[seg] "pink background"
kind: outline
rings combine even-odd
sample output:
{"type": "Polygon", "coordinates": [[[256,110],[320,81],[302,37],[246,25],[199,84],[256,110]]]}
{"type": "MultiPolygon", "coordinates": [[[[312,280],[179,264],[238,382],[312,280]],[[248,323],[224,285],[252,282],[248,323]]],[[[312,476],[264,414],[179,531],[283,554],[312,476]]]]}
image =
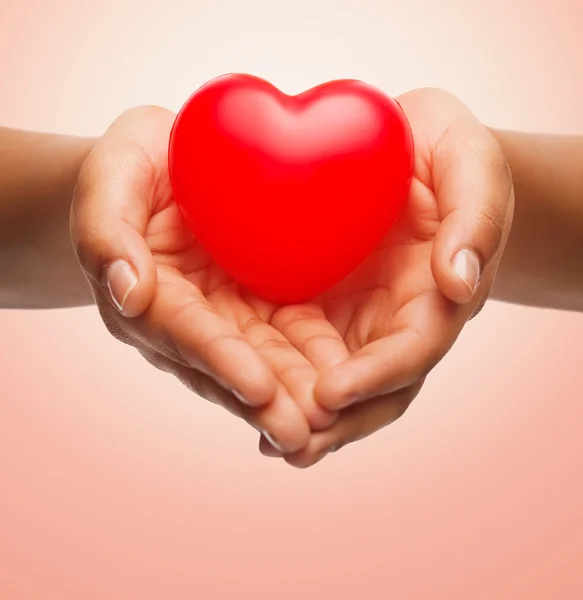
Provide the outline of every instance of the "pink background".
{"type": "MultiPolygon", "coordinates": [[[[256,433],[148,366],[137,353],[110,338],[93,309],[30,313],[0,312],[0,599],[7,600],[293,599],[577,599],[583,597],[583,318],[492,304],[466,330],[402,421],[368,440],[344,449],[312,470],[298,471],[257,454],[256,433]]],[[[286,91],[295,92],[335,77],[361,77],[395,95],[412,88],[433,85],[455,91],[490,125],[531,130],[583,133],[583,79],[581,75],[583,8],[577,0],[440,0],[294,0],[204,0],[150,2],[133,0],[0,0],[0,122],[6,126],[97,135],[123,110],[135,104],[159,104],[177,110],[192,91],[209,78],[227,71],[247,71],[267,78],[286,91]]]]}

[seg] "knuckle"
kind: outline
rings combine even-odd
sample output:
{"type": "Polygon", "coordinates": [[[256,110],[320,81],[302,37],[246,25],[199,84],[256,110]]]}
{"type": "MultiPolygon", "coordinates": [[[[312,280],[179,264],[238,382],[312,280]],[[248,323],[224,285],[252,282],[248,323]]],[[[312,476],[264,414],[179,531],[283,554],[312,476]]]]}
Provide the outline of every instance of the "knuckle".
{"type": "Polygon", "coordinates": [[[123,148],[109,140],[104,140],[97,144],[84,163],[78,178],[76,193],[80,198],[84,198],[93,188],[96,182],[102,181],[105,177],[111,178],[117,175],[126,173],[129,165],[129,159],[127,151],[123,148]]]}
{"type": "Polygon", "coordinates": [[[303,341],[304,350],[304,354],[306,354],[312,346],[315,353],[318,349],[318,345],[324,343],[328,344],[329,347],[336,345],[342,353],[346,348],[344,341],[336,335],[327,333],[312,334],[303,341]]]}
{"type": "Polygon", "coordinates": [[[99,250],[101,238],[99,225],[96,223],[82,223],[72,234],[72,242],[78,260],[81,266],[93,279],[98,281],[101,269],[104,265],[100,264],[100,255],[99,250]]]}
{"type": "Polygon", "coordinates": [[[273,315],[270,323],[280,330],[304,322],[312,322],[320,318],[322,312],[319,306],[315,304],[314,305],[306,304],[300,307],[296,305],[290,305],[279,308],[273,315]]]}
{"type": "Polygon", "coordinates": [[[505,154],[500,145],[492,134],[488,132],[489,150],[488,156],[490,160],[490,164],[492,172],[500,183],[504,184],[508,188],[508,192],[512,188],[513,178],[511,169],[505,154]]]}
{"type": "Polygon", "coordinates": [[[207,366],[213,363],[216,356],[221,354],[221,350],[225,343],[235,341],[233,340],[241,341],[241,339],[230,334],[223,333],[203,340],[200,347],[190,348],[190,350],[188,358],[194,362],[200,362],[201,365],[205,365],[207,366]]]}
{"type": "Polygon", "coordinates": [[[504,234],[505,222],[505,218],[502,212],[492,207],[484,207],[479,209],[475,217],[476,223],[480,230],[488,232],[488,237],[494,241],[498,245],[504,234]]]}
{"type": "Polygon", "coordinates": [[[148,161],[154,158],[156,162],[163,162],[167,159],[166,152],[168,138],[176,116],[173,112],[163,107],[152,105],[144,105],[131,108],[122,113],[110,128],[109,134],[122,142],[129,144],[128,149],[138,150],[137,156],[141,156],[143,160],[148,161]]]}
{"type": "Polygon", "coordinates": [[[95,161],[90,167],[89,173],[90,181],[99,182],[117,182],[127,189],[135,192],[139,195],[142,189],[152,189],[155,183],[154,178],[155,168],[149,155],[142,149],[140,145],[130,138],[122,138],[112,143],[101,153],[96,155],[95,161]]]}
{"type": "Polygon", "coordinates": [[[312,376],[313,368],[311,364],[295,363],[286,365],[277,370],[277,374],[281,380],[284,380],[292,382],[295,380],[302,380],[306,378],[306,376],[312,376]]]}
{"type": "Polygon", "coordinates": [[[261,327],[265,324],[264,321],[257,316],[253,316],[244,320],[239,327],[240,332],[244,335],[247,334],[254,329],[261,327]]]}
{"type": "Polygon", "coordinates": [[[267,338],[258,343],[256,349],[261,352],[270,353],[274,351],[278,352],[285,351],[289,351],[294,350],[290,344],[287,340],[278,338],[279,337],[267,338]]]}
{"type": "Polygon", "coordinates": [[[510,195],[513,188],[513,175],[505,154],[495,137],[486,129],[487,135],[477,136],[473,137],[474,152],[482,161],[486,161],[489,178],[494,181],[497,187],[507,195],[510,195]]]}
{"type": "Polygon", "coordinates": [[[460,130],[459,122],[455,121],[446,126],[441,133],[436,141],[432,146],[431,151],[431,159],[433,164],[447,162],[448,157],[455,154],[463,144],[467,143],[468,139],[460,130]]]}
{"type": "Polygon", "coordinates": [[[213,354],[217,346],[224,342],[227,336],[223,334],[210,339],[205,339],[200,347],[190,348],[189,350],[187,359],[191,364],[195,364],[207,366],[212,363],[213,354]]]}

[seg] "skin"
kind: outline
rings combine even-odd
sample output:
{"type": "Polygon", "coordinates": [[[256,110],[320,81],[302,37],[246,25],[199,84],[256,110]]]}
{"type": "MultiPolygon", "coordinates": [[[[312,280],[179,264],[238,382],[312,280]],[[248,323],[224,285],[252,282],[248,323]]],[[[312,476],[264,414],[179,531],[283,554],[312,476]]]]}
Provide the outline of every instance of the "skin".
{"type": "MultiPolygon", "coordinates": [[[[317,403],[331,410],[343,409],[337,422],[324,432],[314,432],[306,449],[284,459],[297,466],[307,467],[349,443],[364,438],[399,418],[421,390],[426,377],[453,345],[466,322],[479,311],[489,296],[511,226],[514,204],[512,180],[508,164],[498,142],[458,99],[440,90],[419,90],[398,98],[411,124],[416,148],[414,176],[406,209],[393,229],[361,268],[339,286],[325,294],[319,301],[325,315],[343,339],[349,352],[344,362],[322,372],[314,391],[317,403]],[[478,288],[472,293],[452,270],[452,258],[458,250],[470,248],[479,256],[482,271],[478,288]]],[[[275,455],[263,439],[260,448],[265,453],[275,455]]]]}
{"type": "Polygon", "coordinates": [[[583,136],[559,136],[528,134],[501,131],[494,133],[505,152],[512,169],[517,199],[515,219],[510,238],[498,274],[492,297],[501,300],[518,304],[569,311],[583,311],[583,136]]]}
{"type": "Polygon", "coordinates": [[[278,308],[246,293],[217,268],[181,222],[168,182],[166,148],[175,114],[157,107],[135,108],[121,116],[98,141],[0,130],[0,273],[0,308],[43,308],[96,303],[107,328],[118,339],[135,347],[151,364],[174,375],[198,395],[220,404],[261,431],[260,450],[267,456],[281,457],[295,467],[309,467],[340,447],[367,436],[399,418],[421,390],[426,377],[452,346],[462,329],[490,297],[512,302],[579,310],[583,297],[580,258],[583,254],[583,183],[575,160],[583,154],[583,139],[534,136],[487,130],[458,99],[444,91],[430,89],[413,91],[398,98],[411,124],[416,146],[415,172],[408,204],[398,223],[369,259],[350,278],[311,303],[278,308]],[[479,262],[479,286],[469,286],[456,273],[452,259],[460,249],[472,250],[479,262]],[[126,294],[119,284],[120,261],[126,261],[135,286],[126,294]],[[516,186],[516,220],[511,230],[515,199],[511,172],[516,186]]]}
{"type": "Polygon", "coordinates": [[[93,297],[75,256],[69,234],[68,216],[74,188],[81,167],[94,144],[94,140],[81,138],[34,133],[0,128],[0,274],[0,308],[37,309],[81,306],[93,304],[93,297]]]}

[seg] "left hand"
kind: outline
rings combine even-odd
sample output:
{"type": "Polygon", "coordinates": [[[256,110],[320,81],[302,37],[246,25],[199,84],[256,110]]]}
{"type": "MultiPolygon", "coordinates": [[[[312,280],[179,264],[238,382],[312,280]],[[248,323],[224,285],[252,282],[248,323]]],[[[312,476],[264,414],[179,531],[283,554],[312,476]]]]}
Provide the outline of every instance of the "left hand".
{"type": "MultiPolygon", "coordinates": [[[[175,115],[165,109],[154,107],[139,107],[127,111],[117,119],[97,142],[81,168],[71,209],[71,237],[81,268],[89,283],[104,324],[114,337],[138,350],[151,365],[175,376],[197,395],[218,404],[270,438],[283,452],[294,452],[304,447],[313,431],[329,427],[336,416],[315,404],[312,391],[318,375],[312,364],[268,323],[274,307],[245,292],[215,264],[184,224],[172,194],[168,166],[168,142],[175,115]]],[[[335,354],[327,351],[328,360],[335,354]]]]}
{"type": "MultiPolygon", "coordinates": [[[[283,456],[288,463],[298,467],[312,466],[330,452],[369,435],[399,418],[419,392],[426,377],[453,345],[466,322],[479,312],[489,296],[511,225],[514,205],[512,178],[503,152],[495,139],[460,100],[445,91],[429,89],[410,92],[397,99],[409,120],[413,133],[415,148],[414,174],[407,204],[398,221],[381,244],[356,272],[313,304],[281,308],[271,315],[270,321],[321,373],[313,392],[319,405],[331,411],[340,411],[340,417],[325,431],[313,432],[308,445],[298,452],[283,456]]],[[[267,456],[282,456],[262,437],[259,449],[267,456]]]]}

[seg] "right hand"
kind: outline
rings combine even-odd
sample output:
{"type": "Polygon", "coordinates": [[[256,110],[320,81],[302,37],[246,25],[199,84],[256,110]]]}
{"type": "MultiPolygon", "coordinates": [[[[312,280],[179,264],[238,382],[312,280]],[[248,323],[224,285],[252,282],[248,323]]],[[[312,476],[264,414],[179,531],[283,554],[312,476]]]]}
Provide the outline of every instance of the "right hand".
{"type": "Polygon", "coordinates": [[[170,132],[175,118],[172,112],[157,107],[141,107],[124,113],[97,143],[82,167],[74,196],[71,215],[71,237],[82,268],[92,288],[96,303],[107,328],[116,338],[134,347],[154,366],[175,376],[197,394],[221,405],[259,430],[278,448],[286,453],[298,451],[308,443],[310,430],[327,429],[337,416],[316,405],[312,393],[318,374],[313,365],[278,331],[268,323],[277,308],[243,292],[208,256],[184,226],[170,186],[167,157],[170,132]]]}

